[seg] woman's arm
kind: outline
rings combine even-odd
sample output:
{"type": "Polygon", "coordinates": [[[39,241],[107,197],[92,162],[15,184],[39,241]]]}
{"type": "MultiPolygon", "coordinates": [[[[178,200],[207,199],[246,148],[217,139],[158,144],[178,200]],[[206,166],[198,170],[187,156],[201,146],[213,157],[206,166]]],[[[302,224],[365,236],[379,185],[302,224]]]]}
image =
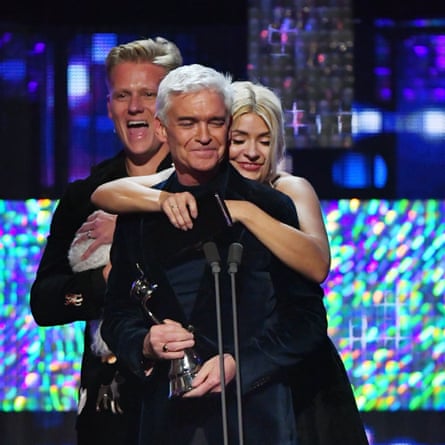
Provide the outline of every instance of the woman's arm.
{"type": "Polygon", "coordinates": [[[303,178],[287,175],[280,179],[276,185],[276,189],[289,196],[293,201],[296,207],[300,224],[300,230],[284,224],[270,216],[254,204],[246,201],[225,201],[233,220],[241,222],[282,261],[287,265],[312,280],[319,283],[323,282],[329,273],[331,257],[329,243],[318,198],[311,184],[303,178]]]}
{"type": "Polygon", "coordinates": [[[105,183],[101,185],[95,190],[91,196],[91,201],[99,208],[111,213],[122,213],[146,211],[152,211],[156,212],[163,211],[168,217],[171,223],[176,227],[180,229],[185,230],[192,228],[193,224],[192,219],[197,217],[197,207],[195,199],[189,192],[176,193],[174,194],[166,191],[150,188],[154,185],[168,178],[175,169],[171,168],[155,174],[122,178],[105,183]]]}
{"type": "MultiPolygon", "coordinates": [[[[285,175],[276,183],[276,189],[286,194],[293,200],[297,210],[300,223],[300,230],[284,224],[270,216],[252,203],[245,201],[226,201],[233,220],[242,223],[279,258],[290,267],[318,283],[324,282],[330,267],[330,248],[318,198],[311,184],[303,178],[285,175]]],[[[91,197],[93,203],[106,211],[117,213],[140,211],[164,211],[173,225],[183,230],[190,229],[197,214],[196,202],[189,192],[173,194],[150,187],[166,178],[160,178],[160,174],[119,179],[99,186],[91,197]]]]}
{"type": "Polygon", "coordinates": [[[162,202],[169,193],[158,190],[149,188],[170,176],[174,169],[170,168],[151,175],[137,176],[122,178],[102,184],[95,190],[91,196],[91,201],[98,207],[110,213],[122,213],[140,211],[160,211],[162,202]]]}

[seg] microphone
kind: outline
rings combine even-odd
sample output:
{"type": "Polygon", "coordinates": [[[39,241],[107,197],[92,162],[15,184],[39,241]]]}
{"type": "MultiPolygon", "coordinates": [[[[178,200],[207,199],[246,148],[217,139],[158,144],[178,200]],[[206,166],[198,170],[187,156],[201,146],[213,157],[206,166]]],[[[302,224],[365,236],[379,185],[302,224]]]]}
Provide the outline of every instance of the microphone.
{"type": "Polygon", "coordinates": [[[203,244],[203,250],[207,261],[211,267],[214,278],[215,293],[216,301],[217,332],[218,342],[219,361],[221,384],[221,403],[222,415],[223,437],[223,444],[228,445],[228,428],[227,415],[226,398],[225,381],[224,356],[222,326],[221,306],[221,302],[219,278],[219,274],[221,270],[220,261],[220,257],[217,246],[214,242],[209,241],[203,244]]]}
{"type": "Polygon", "coordinates": [[[228,272],[231,278],[232,313],[233,319],[233,328],[234,350],[236,366],[236,391],[237,405],[238,423],[239,445],[243,445],[243,419],[242,410],[241,387],[240,364],[239,344],[238,323],[236,289],[235,275],[238,271],[238,268],[241,262],[243,250],[242,244],[236,242],[229,245],[228,258],[228,272]]]}
{"type": "Polygon", "coordinates": [[[243,251],[243,247],[241,243],[234,242],[229,246],[228,257],[228,274],[235,273],[238,271],[238,266],[240,265],[243,251]]]}
{"type": "Polygon", "coordinates": [[[213,274],[214,273],[218,273],[221,271],[220,262],[220,257],[216,244],[213,242],[206,242],[203,246],[204,253],[206,258],[212,269],[213,274]]]}

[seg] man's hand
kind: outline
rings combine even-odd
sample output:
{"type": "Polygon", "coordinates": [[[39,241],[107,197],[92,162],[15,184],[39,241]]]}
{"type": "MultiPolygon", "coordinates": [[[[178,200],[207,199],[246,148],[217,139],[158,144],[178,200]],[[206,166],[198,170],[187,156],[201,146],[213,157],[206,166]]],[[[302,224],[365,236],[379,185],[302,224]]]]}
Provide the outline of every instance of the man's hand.
{"type": "MultiPolygon", "coordinates": [[[[222,391],[220,370],[220,360],[219,355],[211,358],[204,363],[199,371],[196,375],[193,381],[193,389],[183,395],[184,398],[199,397],[209,393],[219,393],[222,391]]],[[[236,364],[232,355],[226,353],[224,356],[224,368],[225,386],[235,377],[236,369],[236,364]]]]}
{"type": "Polygon", "coordinates": [[[180,359],[184,357],[184,350],[193,347],[195,343],[193,333],[186,329],[179,323],[173,320],[165,319],[162,324],[153,325],[145,337],[143,347],[143,353],[144,357],[152,359],[166,359],[170,360],[175,359],[180,359]]]}

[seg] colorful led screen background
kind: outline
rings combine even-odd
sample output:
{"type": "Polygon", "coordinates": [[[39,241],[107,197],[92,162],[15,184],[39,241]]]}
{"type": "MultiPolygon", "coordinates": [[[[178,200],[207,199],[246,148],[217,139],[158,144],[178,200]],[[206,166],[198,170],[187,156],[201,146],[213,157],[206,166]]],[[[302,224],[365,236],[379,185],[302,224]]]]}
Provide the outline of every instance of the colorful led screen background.
{"type": "MultiPolygon", "coordinates": [[[[325,284],[330,334],[340,350],[352,382],[360,409],[364,411],[381,410],[441,410],[445,404],[445,300],[445,201],[431,200],[362,200],[322,201],[332,251],[332,270],[325,284]]],[[[0,411],[62,411],[75,410],[83,341],[83,322],[52,328],[37,327],[29,311],[29,291],[46,238],[56,200],[0,201],[0,375],[0,411]]]]}

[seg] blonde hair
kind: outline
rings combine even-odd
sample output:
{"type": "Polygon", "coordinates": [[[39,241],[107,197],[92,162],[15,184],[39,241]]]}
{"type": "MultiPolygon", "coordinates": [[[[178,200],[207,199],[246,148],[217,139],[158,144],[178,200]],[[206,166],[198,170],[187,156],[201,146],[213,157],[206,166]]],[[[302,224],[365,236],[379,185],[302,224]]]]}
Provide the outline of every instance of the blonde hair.
{"type": "Polygon", "coordinates": [[[269,130],[271,137],[271,147],[269,159],[267,161],[268,165],[266,177],[262,179],[264,183],[272,181],[277,174],[278,165],[285,153],[285,140],[284,117],[281,102],[277,95],[271,90],[265,86],[247,81],[236,81],[232,83],[233,92],[232,117],[232,122],[244,114],[253,113],[262,118],[269,130]]]}
{"type": "Polygon", "coordinates": [[[134,62],[136,63],[149,62],[164,68],[168,72],[183,64],[183,60],[180,51],[175,44],[162,37],[157,37],[154,39],[149,38],[136,40],[123,44],[118,45],[112,48],[108,54],[105,61],[106,78],[108,87],[110,86],[110,81],[112,72],[115,66],[125,62],[134,62]]]}

